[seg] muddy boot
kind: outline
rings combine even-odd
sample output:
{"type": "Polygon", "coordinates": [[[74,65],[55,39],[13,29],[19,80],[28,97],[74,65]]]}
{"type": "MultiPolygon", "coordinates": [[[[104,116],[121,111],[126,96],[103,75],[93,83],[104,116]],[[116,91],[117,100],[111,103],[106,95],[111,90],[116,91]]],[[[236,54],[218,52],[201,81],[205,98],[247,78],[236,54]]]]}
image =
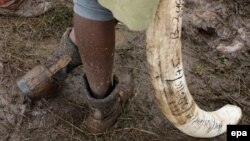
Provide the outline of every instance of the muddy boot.
{"type": "Polygon", "coordinates": [[[51,9],[54,5],[53,3],[48,1],[49,0],[2,0],[1,4],[0,5],[0,15],[9,16],[15,16],[32,17],[37,16],[42,14],[46,12],[51,9]]]}
{"type": "Polygon", "coordinates": [[[77,47],[74,44],[69,37],[69,35],[71,31],[70,27],[63,35],[60,45],[54,52],[54,53],[51,58],[47,60],[43,63],[42,64],[35,67],[27,73],[17,81],[17,84],[19,88],[24,95],[29,97],[32,99],[48,98],[56,96],[59,92],[60,87],[62,83],[64,80],[73,69],[82,64],[81,61],[77,47]]]}
{"type": "Polygon", "coordinates": [[[90,108],[88,117],[84,123],[90,133],[102,133],[104,132],[111,127],[115,123],[122,111],[122,109],[125,105],[128,100],[133,94],[134,86],[132,78],[128,75],[120,76],[120,80],[123,80],[119,82],[117,77],[114,77],[113,88],[108,96],[102,99],[98,99],[94,97],[91,95],[90,90],[87,83],[87,81],[85,78],[85,85],[84,92],[87,96],[87,100],[89,107],[90,108]]]}

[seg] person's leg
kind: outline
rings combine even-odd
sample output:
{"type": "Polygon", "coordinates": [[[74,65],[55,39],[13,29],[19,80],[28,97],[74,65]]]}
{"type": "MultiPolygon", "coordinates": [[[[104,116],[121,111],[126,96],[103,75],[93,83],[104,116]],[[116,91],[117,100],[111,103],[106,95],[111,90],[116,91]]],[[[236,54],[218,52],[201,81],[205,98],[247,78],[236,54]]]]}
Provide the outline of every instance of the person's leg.
{"type": "Polygon", "coordinates": [[[90,87],[92,92],[93,96],[97,98],[104,98],[109,93],[112,86],[112,71],[114,55],[115,39],[115,27],[116,21],[113,17],[112,13],[107,9],[103,7],[99,4],[97,0],[87,1],[89,0],[74,0],[74,12],[75,10],[74,19],[74,27],[76,42],[80,52],[83,64],[84,72],[85,73],[90,87]]]}
{"type": "Polygon", "coordinates": [[[74,29],[76,40],[77,45],[79,49],[82,60],[85,75],[84,80],[82,87],[83,94],[86,95],[86,100],[89,106],[89,114],[87,118],[84,123],[88,130],[93,133],[97,133],[104,132],[113,125],[118,118],[121,113],[123,107],[130,96],[132,96],[133,88],[131,84],[133,84],[130,76],[126,75],[118,75],[119,79],[115,76],[112,75],[112,70],[114,57],[115,37],[115,26],[117,22],[113,17],[112,13],[107,9],[103,7],[99,4],[97,0],[74,0],[74,9],[75,13],[74,18],[74,29]]]}
{"type": "Polygon", "coordinates": [[[74,17],[74,26],[77,45],[79,49],[81,56],[83,64],[84,71],[86,75],[88,82],[93,94],[97,98],[103,98],[109,93],[112,86],[112,70],[114,57],[115,35],[115,20],[103,21],[98,21],[87,19],[75,14],[74,17]]]}

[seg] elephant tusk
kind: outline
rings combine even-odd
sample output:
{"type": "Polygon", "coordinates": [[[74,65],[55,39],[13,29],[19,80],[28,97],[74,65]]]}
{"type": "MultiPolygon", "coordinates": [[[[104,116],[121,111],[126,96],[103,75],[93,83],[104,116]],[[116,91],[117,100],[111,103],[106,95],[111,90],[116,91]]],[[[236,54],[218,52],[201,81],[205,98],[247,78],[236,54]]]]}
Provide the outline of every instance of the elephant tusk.
{"type": "Polygon", "coordinates": [[[242,112],[239,107],[232,105],[226,105],[218,110],[217,111],[209,112],[203,110],[198,107],[191,95],[188,89],[186,82],[182,63],[181,46],[181,34],[182,16],[183,0],[160,0],[159,6],[154,19],[147,31],[147,59],[153,86],[155,90],[155,94],[160,108],[165,117],[180,130],[186,134],[195,137],[208,138],[217,136],[226,132],[227,125],[237,124],[242,116],[242,112]]]}

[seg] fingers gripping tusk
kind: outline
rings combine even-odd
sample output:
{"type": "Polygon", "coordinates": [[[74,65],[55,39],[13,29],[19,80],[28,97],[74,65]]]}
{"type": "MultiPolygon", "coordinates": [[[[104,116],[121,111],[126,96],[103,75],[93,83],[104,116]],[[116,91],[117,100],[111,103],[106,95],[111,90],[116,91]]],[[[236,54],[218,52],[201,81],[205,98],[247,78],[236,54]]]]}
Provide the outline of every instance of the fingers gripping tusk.
{"type": "Polygon", "coordinates": [[[214,137],[226,132],[226,126],[229,124],[237,124],[242,116],[241,108],[231,105],[227,105],[216,111],[210,112],[205,111],[199,108],[193,99],[187,87],[182,63],[181,48],[181,36],[182,14],[183,0],[160,0],[159,6],[154,20],[147,31],[147,57],[152,81],[155,91],[155,95],[161,110],[168,120],[175,125],[178,129],[187,134],[194,137],[200,137],[205,138],[214,137]]]}

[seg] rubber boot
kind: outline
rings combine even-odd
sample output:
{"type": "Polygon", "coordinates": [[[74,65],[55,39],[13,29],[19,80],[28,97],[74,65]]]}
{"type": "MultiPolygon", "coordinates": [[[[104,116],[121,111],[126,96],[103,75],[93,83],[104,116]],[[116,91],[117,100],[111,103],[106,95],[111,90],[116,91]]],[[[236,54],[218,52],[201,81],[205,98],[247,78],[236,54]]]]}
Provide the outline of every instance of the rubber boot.
{"type": "Polygon", "coordinates": [[[98,99],[93,96],[90,92],[90,89],[87,82],[86,77],[84,80],[84,94],[86,94],[88,104],[90,109],[89,110],[89,114],[87,118],[84,123],[90,133],[102,133],[109,129],[112,125],[114,125],[121,113],[123,108],[126,104],[128,100],[134,93],[134,84],[132,78],[128,75],[122,74],[124,75],[121,75],[119,80],[115,75],[114,78],[114,83],[113,88],[109,95],[102,99],[98,99]],[[118,81],[121,80],[123,81],[118,81]]]}
{"type": "Polygon", "coordinates": [[[43,63],[42,64],[35,67],[31,70],[28,72],[17,81],[17,84],[19,88],[24,95],[29,97],[32,99],[48,98],[56,96],[59,93],[60,87],[62,83],[73,69],[82,64],[80,56],[77,48],[71,40],[70,41],[69,35],[71,31],[70,27],[63,35],[59,46],[54,52],[54,53],[51,58],[47,60],[43,63]]]}

